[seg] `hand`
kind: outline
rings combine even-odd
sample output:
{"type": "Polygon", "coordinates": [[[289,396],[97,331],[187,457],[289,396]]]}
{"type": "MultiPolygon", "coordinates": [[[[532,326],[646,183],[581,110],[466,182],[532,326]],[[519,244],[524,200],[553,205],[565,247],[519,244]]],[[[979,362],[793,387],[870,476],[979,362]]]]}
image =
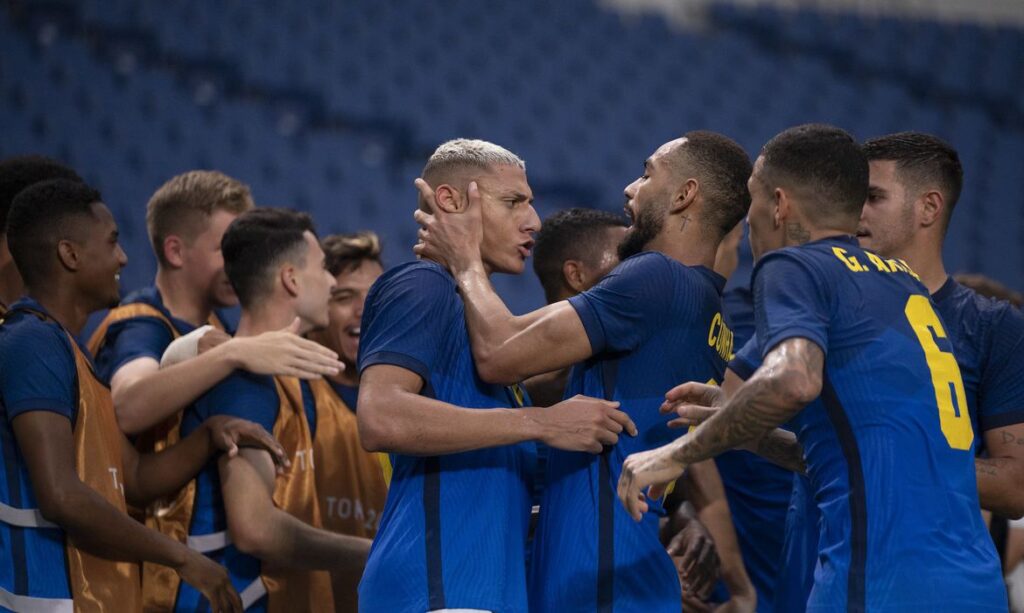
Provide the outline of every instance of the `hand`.
{"type": "Polygon", "coordinates": [[[638,431],[635,425],[626,413],[618,409],[619,403],[578,395],[547,408],[532,409],[532,415],[540,423],[542,430],[541,441],[550,446],[571,451],[587,451],[593,453],[600,453],[605,445],[615,445],[618,441],[618,435],[624,430],[632,436],[636,436],[638,431]]]}
{"type": "Polygon", "coordinates": [[[228,457],[236,457],[239,447],[249,447],[263,449],[269,452],[279,472],[283,472],[284,468],[290,465],[283,448],[277,440],[260,425],[244,419],[231,417],[223,415],[216,415],[208,418],[204,423],[209,432],[211,442],[216,449],[227,453],[228,457]]]}
{"type": "Polygon", "coordinates": [[[713,605],[706,602],[684,586],[682,590],[682,610],[686,613],[710,613],[714,610],[713,605]]]}
{"type": "Polygon", "coordinates": [[[468,206],[459,212],[449,212],[444,209],[430,186],[422,179],[416,179],[415,184],[420,193],[421,202],[425,202],[430,211],[417,210],[414,214],[414,218],[421,227],[418,234],[419,241],[413,249],[418,258],[426,258],[442,264],[454,275],[481,263],[480,248],[483,238],[482,203],[477,182],[471,182],[468,187],[468,206]]]}
{"type": "Polygon", "coordinates": [[[302,379],[314,379],[338,374],[344,367],[335,352],[315,342],[299,337],[300,319],[296,318],[288,327],[277,331],[267,332],[251,337],[238,337],[231,339],[229,344],[240,368],[255,374],[278,376],[293,376],[302,379]]]}
{"type": "Polygon", "coordinates": [[[648,510],[647,496],[654,500],[663,496],[667,486],[681,475],[686,466],[673,458],[673,452],[677,443],[671,443],[650,451],[632,454],[624,462],[617,489],[618,496],[633,519],[639,522],[648,510]],[[645,497],[643,490],[649,486],[650,490],[645,497]]]}
{"type": "Polygon", "coordinates": [[[231,340],[231,336],[222,330],[213,327],[203,334],[197,344],[197,355],[200,355],[209,350],[231,340]]]}
{"type": "Polygon", "coordinates": [[[718,576],[720,563],[713,539],[698,519],[690,518],[682,529],[672,537],[667,549],[675,564],[685,593],[691,593],[700,600],[708,597],[718,576]]]}
{"type": "Polygon", "coordinates": [[[211,609],[214,613],[239,613],[243,611],[241,600],[231,583],[226,569],[200,553],[189,550],[185,562],[177,571],[182,580],[193,586],[209,601],[211,609]]]}
{"type": "Polygon", "coordinates": [[[675,412],[678,417],[667,422],[670,428],[680,428],[698,425],[713,415],[724,403],[725,399],[721,388],[713,385],[694,382],[689,382],[679,385],[666,393],[666,399],[659,409],[662,414],[675,412]]]}

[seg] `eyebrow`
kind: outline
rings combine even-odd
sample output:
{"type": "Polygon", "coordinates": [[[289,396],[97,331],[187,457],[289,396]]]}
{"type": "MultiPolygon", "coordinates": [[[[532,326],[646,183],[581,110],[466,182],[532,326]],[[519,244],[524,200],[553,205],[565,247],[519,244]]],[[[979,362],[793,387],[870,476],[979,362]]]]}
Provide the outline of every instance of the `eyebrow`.
{"type": "Polygon", "coordinates": [[[516,191],[509,191],[504,193],[503,197],[508,198],[513,198],[517,201],[526,200],[531,202],[534,200],[533,196],[529,196],[524,193],[516,191]]]}

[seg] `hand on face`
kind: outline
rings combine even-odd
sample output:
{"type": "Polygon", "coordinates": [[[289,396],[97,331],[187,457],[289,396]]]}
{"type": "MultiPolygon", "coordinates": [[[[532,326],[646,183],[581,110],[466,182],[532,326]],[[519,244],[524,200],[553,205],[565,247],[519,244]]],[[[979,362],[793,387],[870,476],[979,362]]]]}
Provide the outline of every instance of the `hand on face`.
{"type": "Polygon", "coordinates": [[[419,241],[413,250],[417,257],[433,260],[448,268],[453,274],[481,262],[480,248],[483,238],[482,204],[479,189],[476,182],[470,182],[468,189],[468,206],[461,211],[446,211],[441,205],[433,189],[422,179],[416,179],[415,184],[420,193],[422,200],[428,204],[429,212],[418,210],[414,213],[414,217],[421,227],[418,235],[419,241]]]}

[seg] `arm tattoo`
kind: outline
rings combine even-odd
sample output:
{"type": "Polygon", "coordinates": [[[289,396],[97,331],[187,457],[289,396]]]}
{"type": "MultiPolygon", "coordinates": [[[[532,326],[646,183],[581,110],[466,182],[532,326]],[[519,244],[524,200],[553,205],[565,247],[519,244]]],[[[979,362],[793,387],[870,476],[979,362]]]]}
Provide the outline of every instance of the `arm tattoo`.
{"type": "Polygon", "coordinates": [[[793,433],[780,429],[776,429],[749,444],[746,448],[779,466],[787,470],[802,474],[806,474],[806,467],[801,446],[793,433]]]}
{"type": "Polygon", "coordinates": [[[1001,470],[1006,463],[1005,458],[975,458],[976,475],[987,475],[991,477],[999,477],[1001,470]]]}
{"type": "Polygon", "coordinates": [[[820,393],[824,356],[818,345],[804,338],[794,338],[782,342],[766,356],[764,364],[753,377],[744,384],[722,409],[690,434],[679,440],[673,455],[676,460],[687,465],[715,456],[724,451],[761,437],[795,414],[820,393]]]}
{"type": "Polygon", "coordinates": [[[786,224],[786,233],[789,240],[799,244],[804,244],[810,241],[810,232],[803,228],[801,224],[796,222],[786,224]]]}

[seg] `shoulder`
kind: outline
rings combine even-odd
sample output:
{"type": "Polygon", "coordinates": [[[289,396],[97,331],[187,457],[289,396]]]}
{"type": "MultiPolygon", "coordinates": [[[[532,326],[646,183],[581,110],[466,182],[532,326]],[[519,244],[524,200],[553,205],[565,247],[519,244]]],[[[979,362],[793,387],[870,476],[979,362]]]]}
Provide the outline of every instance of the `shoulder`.
{"type": "Polygon", "coordinates": [[[15,312],[8,316],[6,321],[0,328],[0,356],[16,357],[19,362],[30,356],[51,359],[66,359],[73,362],[74,354],[68,336],[58,324],[50,321],[44,321],[29,313],[15,312]]]}
{"type": "Polygon", "coordinates": [[[265,375],[259,375],[243,371],[237,371],[220,382],[203,395],[197,403],[208,409],[212,405],[243,405],[256,400],[268,400],[272,399],[276,402],[278,397],[276,386],[272,377],[265,375]]]}
{"type": "Polygon", "coordinates": [[[420,299],[436,299],[456,295],[456,286],[454,280],[445,268],[434,262],[428,261],[415,261],[396,266],[384,273],[373,285],[367,297],[367,303],[389,302],[393,300],[413,298],[420,299]]]}
{"type": "Polygon", "coordinates": [[[822,269],[827,253],[818,245],[811,246],[787,247],[764,254],[755,264],[752,274],[752,282],[757,282],[766,275],[774,271],[792,271],[798,274],[802,271],[808,275],[819,277],[825,276],[822,269]]]}
{"type": "Polygon", "coordinates": [[[610,274],[628,275],[658,273],[656,274],[670,274],[674,268],[678,268],[682,269],[686,268],[674,260],[659,252],[653,251],[647,251],[630,257],[622,261],[610,274]]]}

